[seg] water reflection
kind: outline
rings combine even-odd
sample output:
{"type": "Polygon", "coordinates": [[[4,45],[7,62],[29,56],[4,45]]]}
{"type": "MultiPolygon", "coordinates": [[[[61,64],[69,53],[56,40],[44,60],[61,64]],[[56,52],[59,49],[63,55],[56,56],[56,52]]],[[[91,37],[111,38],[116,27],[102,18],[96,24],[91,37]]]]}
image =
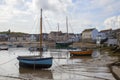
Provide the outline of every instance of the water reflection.
{"type": "Polygon", "coordinates": [[[92,57],[94,58],[98,58],[100,55],[100,49],[95,49],[97,50],[94,50],[93,54],[92,52],[92,57]]]}
{"type": "MultiPolygon", "coordinates": [[[[19,67],[19,62],[16,58],[17,56],[24,55],[36,55],[39,53],[37,52],[30,53],[27,48],[13,48],[6,51],[0,51],[0,75],[11,76],[21,77],[25,80],[47,80],[51,79],[60,80],[73,80],[71,79],[82,80],[115,80],[112,75],[109,71],[109,70],[106,66],[110,61],[111,63],[111,59],[108,55],[102,54],[101,53],[99,50],[94,50],[92,56],[74,56],[70,57],[69,53],[67,53],[67,50],[58,50],[54,49],[48,50],[50,51],[43,54],[44,55],[48,56],[50,55],[54,58],[53,60],[53,64],[51,68],[46,70],[42,70],[36,69],[37,70],[31,69],[30,69],[19,67]],[[52,68],[52,72],[51,70],[52,68]]],[[[11,79],[1,79],[4,80],[9,80],[11,79]]],[[[13,79],[11,80],[16,80],[17,79],[13,79]]]]}
{"type": "Polygon", "coordinates": [[[87,60],[93,58],[90,56],[71,56],[70,59],[83,59],[87,60]]]}
{"type": "Polygon", "coordinates": [[[25,78],[31,78],[27,76],[29,75],[33,78],[37,78],[46,79],[53,79],[53,75],[51,70],[39,69],[32,69],[28,68],[30,69],[24,68],[19,68],[19,72],[20,76],[21,78],[21,76],[25,78]]]}

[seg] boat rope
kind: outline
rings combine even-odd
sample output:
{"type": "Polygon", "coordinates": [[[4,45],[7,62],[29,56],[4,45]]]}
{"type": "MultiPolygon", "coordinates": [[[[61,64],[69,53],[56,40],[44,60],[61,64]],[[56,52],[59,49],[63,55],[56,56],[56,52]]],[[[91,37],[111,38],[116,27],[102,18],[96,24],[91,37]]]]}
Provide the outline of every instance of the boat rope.
{"type": "Polygon", "coordinates": [[[18,79],[25,80],[29,80],[29,79],[22,77],[10,76],[0,75],[0,77],[5,77],[18,79]]]}
{"type": "Polygon", "coordinates": [[[53,30],[49,22],[49,20],[48,20],[46,15],[44,14],[43,16],[45,21],[48,25],[50,29],[48,30],[53,30]]]}
{"type": "Polygon", "coordinates": [[[0,63],[0,65],[3,65],[8,63],[16,59],[17,58],[14,58],[12,59],[2,63],[0,63]]]}

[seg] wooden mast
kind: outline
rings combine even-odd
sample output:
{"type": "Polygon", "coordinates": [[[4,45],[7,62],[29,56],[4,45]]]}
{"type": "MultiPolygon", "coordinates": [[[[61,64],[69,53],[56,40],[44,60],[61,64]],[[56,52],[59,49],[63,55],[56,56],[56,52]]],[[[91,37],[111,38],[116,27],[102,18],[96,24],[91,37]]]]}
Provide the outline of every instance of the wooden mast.
{"type": "Polygon", "coordinates": [[[67,40],[68,38],[68,19],[66,15],[66,22],[67,34],[67,40]]]}
{"type": "Polygon", "coordinates": [[[59,31],[59,22],[58,24],[58,33],[59,31]]]}
{"type": "Polygon", "coordinates": [[[42,53],[41,52],[43,51],[42,46],[42,10],[41,8],[41,12],[40,23],[40,56],[42,56],[42,53]]]}
{"type": "Polygon", "coordinates": [[[57,41],[59,41],[59,22],[58,24],[58,28],[57,37],[57,41]]]}

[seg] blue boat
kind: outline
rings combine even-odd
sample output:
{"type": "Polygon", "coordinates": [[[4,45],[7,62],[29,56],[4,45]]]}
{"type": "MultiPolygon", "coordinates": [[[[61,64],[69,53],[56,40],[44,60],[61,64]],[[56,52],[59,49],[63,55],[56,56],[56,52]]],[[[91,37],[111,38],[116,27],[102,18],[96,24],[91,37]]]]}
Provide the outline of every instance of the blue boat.
{"type": "Polygon", "coordinates": [[[18,56],[17,58],[19,61],[19,66],[21,67],[23,67],[32,68],[30,67],[35,68],[41,68],[39,69],[44,68],[50,68],[52,66],[52,62],[53,58],[51,57],[42,57],[42,50],[43,52],[42,43],[42,8],[41,10],[41,15],[40,22],[41,20],[40,29],[40,45],[39,52],[40,50],[40,55],[36,56],[18,56]]]}
{"type": "Polygon", "coordinates": [[[19,61],[19,65],[23,67],[35,68],[33,67],[38,68],[50,68],[52,65],[52,60],[53,58],[52,57],[42,58],[39,56],[18,56],[17,58],[19,61]]]}

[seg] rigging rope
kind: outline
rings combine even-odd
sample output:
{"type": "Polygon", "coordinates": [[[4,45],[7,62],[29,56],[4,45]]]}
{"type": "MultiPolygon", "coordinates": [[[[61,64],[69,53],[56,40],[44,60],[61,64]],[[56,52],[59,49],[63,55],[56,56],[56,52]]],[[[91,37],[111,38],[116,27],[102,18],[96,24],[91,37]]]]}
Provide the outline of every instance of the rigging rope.
{"type": "Polygon", "coordinates": [[[46,16],[47,15],[43,15],[44,19],[48,25],[50,29],[51,30],[52,30],[51,26],[46,16]]]}
{"type": "Polygon", "coordinates": [[[14,58],[10,60],[3,63],[0,63],[0,65],[3,65],[8,63],[14,60],[15,59],[17,58],[14,58]]]}

